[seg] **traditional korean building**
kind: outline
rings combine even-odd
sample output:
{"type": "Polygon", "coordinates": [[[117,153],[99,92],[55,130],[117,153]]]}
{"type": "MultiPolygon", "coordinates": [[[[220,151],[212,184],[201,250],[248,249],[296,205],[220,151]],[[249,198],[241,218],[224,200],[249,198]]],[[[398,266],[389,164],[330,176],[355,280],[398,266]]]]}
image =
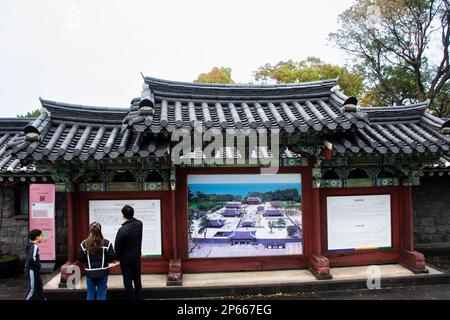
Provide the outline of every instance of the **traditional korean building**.
{"type": "MultiPolygon", "coordinates": [[[[168,273],[168,284],[181,284],[183,272],[198,272],[308,268],[320,279],[330,277],[330,267],[390,263],[400,263],[415,272],[426,272],[424,257],[413,248],[413,187],[419,185],[421,176],[441,160],[448,164],[450,140],[448,133],[449,122],[432,116],[427,110],[428,103],[390,107],[360,108],[357,98],[344,96],[335,80],[283,85],[218,85],[177,82],[145,77],[141,97],[133,99],[130,107],[118,108],[84,106],[41,99],[41,115],[36,119],[0,119],[0,178],[3,213],[1,233],[5,252],[24,246],[28,215],[27,186],[31,183],[56,185],[56,245],[57,257],[67,256],[67,263],[62,267],[61,283],[67,280],[67,267],[74,264],[79,244],[86,236],[97,205],[103,201],[137,203],[142,200],[154,200],[160,229],[155,235],[159,248],[156,254],[143,257],[143,273],[168,273]],[[240,175],[256,175],[261,173],[276,175],[301,175],[301,206],[302,254],[287,254],[276,256],[193,258],[189,257],[188,180],[193,175],[229,176],[240,175]],[[346,248],[334,238],[341,230],[335,227],[341,223],[348,226],[351,219],[364,220],[365,216],[355,211],[356,205],[367,210],[363,213],[371,217],[387,214],[388,219],[378,221],[380,230],[387,231],[387,246],[360,247],[373,240],[358,238],[356,230],[348,230],[351,247],[346,248]],[[217,137],[237,133],[244,136],[249,132],[249,145],[242,148],[237,145],[217,144],[209,150],[204,138],[207,134],[217,137]],[[179,136],[190,136],[189,151],[178,149],[179,136]],[[11,198],[19,198],[20,210],[11,208],[11,198]],[[200,146],[194,142],[200,136],[200,146]],[[365,209],[365,202],[373,203],[365,209]]],[[[229,239],[256,243],[254,231],[235,231],[229,239]]]]}
{"type": "Polygon", "coordinates": [[[261,199],[258,197],[248,197],[247,200],[247,204],[252,205],[257,205],[261,204],[261,199]]]}
{"type": "Polygon", "coordinates": [[[207,226],[209,227],[207,228],[220,228],[224,226],[225,222],[226,221],[222,220],[218,219],[220,220],[208,220],[207,226]]]}
{"type": "Polygon", "coordinates": [[[284,217],[285,215],[284,211],[280,209],[270,209],[268,210],[264,210],[262,214],[263,216],[268,217],[284,217]]]}
{"type": "Polygon", "coordinates": [[[240,209],[241,207],[241,203],[239,202],[227,202],[225,206],[228,209],[233,209],[231,210],[240,209]]]}
{"type": "Polygon", "coordinates": [[[226,209],[222,212],[222,216],[225,217],[240,217],[243,213],[235,209],[226,209]]]}

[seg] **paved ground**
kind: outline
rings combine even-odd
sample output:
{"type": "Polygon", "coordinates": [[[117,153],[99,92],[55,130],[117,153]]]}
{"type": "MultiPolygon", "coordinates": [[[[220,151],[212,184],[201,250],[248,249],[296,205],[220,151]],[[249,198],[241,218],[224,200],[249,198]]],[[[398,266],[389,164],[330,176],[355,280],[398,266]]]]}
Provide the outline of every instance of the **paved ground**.
{"type": "Polygon", "coordinates": [[[377,290],[356,290],[342,291],[316,292],[300,293],[293,295],[279,295],[257,296],[236,297],[234,298],[242,299],[283,300],[287,299],[290,300],[450,300],[450,284],[440,284],[438,285],[429,285],[409,287],[399,288],[389,288],[377,290]]]}
{"type": "Polygon", "coordinates": [[[0,300],[8,300],[12,299],[16,300],[23,299],[25,295],[26,287],[26,282],[23,276],[11,278],[5,279],[0,279],[0,300]]]}
{"type": "MultiPolygon", "coordinates": [[[[253,296],[233,297],[241,299],[301,299],[324,300],[332,299],[333,300],[367,300],[365,299],[378,300],[389,299],[414,300],[418,299],[423,300],[450,300],[450,284],[440,284],[436,285],[425,285],[410,287],[384,288],[377,290],[359,290],[320,292],[307,292],[303,293],[280,295],[253,296]]],[[[19,275],[12,278],[6,279],[0,279],[0,300],[23,300],[27,289],[27,284],[24,275],[19,275]]],[[[440,256],[428,256],[427,261],[431,264],[435,265],[448,272],[450,271],[450,256],[438,255],[440,256]]],[[[57,273],[43,275],[42,279],[44,283],[55,277],[57,273]]]]}
{"type": "MultiPolygon", "coordinates": [[[[234,272],[194,273],[185,273],[183,276],[183,288],[201,287],[206,289],[212,287],[229,287],[245,285],[250,286],[256,286],[276,284],[280,285],[287,284],[324,283],[324,281],[317,280],[309,270],[305,269],[299,270],[277,270],[234,272]]],[[[368,274],[368,267],[364,266],[358,266],[354,267],[332,268],[331,271],[333,278],[332,282],[347,280],[366,282],[368,274]]],[[[415,275],[411,271],[397,264],[391,264],[378,266],[378,270],[382,278],[410,277],[414,279],[415,275]]],[[[142,278],[143,288],[166,289],[167,280],[165,274],[143,274],[142,278]]],[[[108,281],[108,288],[123,290],[123,281],[121,275],[110,275],[108,281]]],[[[44,289],[66,291],[66,289],[60,289],[58,285],[61,276],[57,275],[45,285],[44,289]]],[[[80,285],[80,289],[86,289],[86,278],[82,277],[80,285]]],[[[440,274],[440,272],[429,267],[429,275],[435,275],[440,274]]]]}
{"type": "Polygon", "coordinates": [[[450,254],[446,254],[436,255],[432,255],[426,256],[426,262],[442,270],[447,270],[445,271],[450,272],[450,254]]]}
{"type": "MultiPolygon", "coordinates": [[[[388,300],[392,299],[409,300],[450,300],[450,284],[440,284],[436,285],[427,285],[410,287],[388,288],[383,288],[379,290],[355,290],[341,291],[319,292],[307,292],[294,294],[257,296],[229,297],[225,298],[238,299],[255,299],[270,300],[275,299],[316,300],[388,300]]],[[[0,300],[23,300],[26,290],[26,281],[24,276],[15,276],[17,277],[6,279],[0,279],[0,300]]],[[[49,280],[54,275],[48,275],[43,277],[44,282],[49,280]]]]}
{"type": "MultiPolygon", "coordinates": [[[[24,275],[25,274],[21,274],[11,278],[4,279],[0,279],[0,300],[23,300],[25,296],[27,289],[27,281],[24,275]]],[[[46,275],[42,275],[41,278],[44,283],[50,280],[55,274],[50,274],[46,275]]]]}
{"type": "MultiPolygon", "coordinates": [[[[279,295],[257,296],[233,297],[241,299],[261,299],[265,300],[278,299],[291,299],[300,300],[304,299],[319,300],[364,300],[368,299],[373,300],[385,300],[389,299],[412,300],[450,300],[450,284],[441,284],[437,285],[430,285],[399,288],[389,288],[377,290],[359,290],[343,291],[321,292],[315,292],[301,293],[293,295],[279,295]]],[[[26,282],[23,276],[7,279],[0,279],[0,300],[23,300],[26,290],[26,282]]],[[[50,277],[44,277],[44,281],[50,277]]]]}

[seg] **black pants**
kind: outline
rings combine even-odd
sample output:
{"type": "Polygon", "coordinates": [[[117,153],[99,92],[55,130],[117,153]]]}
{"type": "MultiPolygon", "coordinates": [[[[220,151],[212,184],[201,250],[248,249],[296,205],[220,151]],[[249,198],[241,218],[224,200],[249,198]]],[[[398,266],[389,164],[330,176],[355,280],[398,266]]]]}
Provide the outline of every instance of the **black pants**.
{"type": "Polygon", "coordinates": [[[141,270],[141,261],[140,256],[139,258],[131,261],[120,261],[120,265],[123,277],[123,281],[128,301],[129,300],[141,300],[142,298],[141,270]],[[134,288],[132,287],[134,282],[134,288]]]}
{"type": "Polygon", "coordinates": [[[43,287],[39,272],[32,270],[27,270],[27,276],[29,288],[26,294],[25,299],[26,300],[45,300],[45,298],[43,294],[43,287]]]}

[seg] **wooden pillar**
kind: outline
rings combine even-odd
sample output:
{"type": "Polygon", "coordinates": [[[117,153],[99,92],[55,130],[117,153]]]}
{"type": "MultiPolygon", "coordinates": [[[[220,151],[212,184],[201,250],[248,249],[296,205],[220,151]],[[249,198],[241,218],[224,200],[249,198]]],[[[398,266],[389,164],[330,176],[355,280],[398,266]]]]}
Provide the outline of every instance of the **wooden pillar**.
{"type": "Polygon", "coordinates": [[[171,258],[169,262],[169,271],[167,277],[167,286],[182,286],[182,274],[181,259],[179,255],[177,233],[177,226],[176,213],[177,209],[176,202],[176,173],[175,168],[172,167],[170,177],[170,204],[171,226],[171,258]]]}
{"type": "Polygon", "coordinates": [[[67,239],[68,261],[73,263],[75,255],[73,245],[74,235],[73,224],[74,226],[73,218],[74,214],[73,213],[73,192],[67,192],[67,239]]]}
{"type": "Polygon", "coordinates": [[[63,288],[67,287],[67,283],[70,277],[74,275],[75,270],[77,269],[81,271],[82,267],[80,263],[76,260],[76,258],[78,247],[78,243],[79,236],[78,232],[79,228],[78,227],[79,223],[77,219],[79,216],[77,213],[78,207],[78,191],[70,190],[67,193],[67,239],[68,257],[68,261],[61,267],[60,280],[59,287],[63,288]]]}
{"type": "Polygon", "coordinates": [[[328,258],[322,255],[323,250],[322,245],[322,229],[320,189],[320,178],[321,180],[320,168],[312,168],[312,179],[310,179],[312,188],[310,197],[312,206],[310,206],[311,214],[312,220],[311,218],[310,238],[311,252],[309,260],[309,269],[318,280],[330,279],[332,278],[330,272],[330,267],[328,258]]]}
{"type": "Polygon", "coordinates": [[[399,187],[400,199],[400,213],[401,243],[400,264],[411,270],[415,273],[429,273],[426,268],[424,254],[414,251],[413,226],[413,217],[412,194],[411,185],[407,186],[403,186],[399,187]]]}

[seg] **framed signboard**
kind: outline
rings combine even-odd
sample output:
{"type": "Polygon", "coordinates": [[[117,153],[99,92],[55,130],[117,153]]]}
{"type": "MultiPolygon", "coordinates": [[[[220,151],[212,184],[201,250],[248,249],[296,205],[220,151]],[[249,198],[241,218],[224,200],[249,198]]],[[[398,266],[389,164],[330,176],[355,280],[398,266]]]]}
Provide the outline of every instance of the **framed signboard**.
{"type": "Polygon", "coordinates": [[[54,261],[56,257],[55,242],[56,242],[55,231],[55,185],[51,184],[30,184],[29,199],[29,230],[38,229],[43,232],[43,241],[39,246],[40,259],[43,261],[54,261]]]}
{"type": "Polygon", "coordinates": [[[89,200],[89,223],[94,222],[99,222],[102,226],[102,232],[104,237],[114,243],[117,232],[123,222],[121,210],[126,205],[133,206],[135,213],[134,217],[143,222],[143,230],[142,253],[145,256],[162,256],[161,211],[161,201],[157,199],[155,200],[89,200]]]}
{"type": "Polygon", "coordinates": [[[359,250],[382,249],[391,248],[392,244],[391,223],[391,196],[387,194],[379,195],[338,196],[329,196],[326,198],[327,212],[327,241],[328,251],[342,251],[359,250]]]}
{"type": "Polygon", "coordinates": [[[301,191],[301,174],[216,174],[188,175],[188,250],[189,258],[223,258],[292,255],[303,255],[303,237],[301,191]]]}

